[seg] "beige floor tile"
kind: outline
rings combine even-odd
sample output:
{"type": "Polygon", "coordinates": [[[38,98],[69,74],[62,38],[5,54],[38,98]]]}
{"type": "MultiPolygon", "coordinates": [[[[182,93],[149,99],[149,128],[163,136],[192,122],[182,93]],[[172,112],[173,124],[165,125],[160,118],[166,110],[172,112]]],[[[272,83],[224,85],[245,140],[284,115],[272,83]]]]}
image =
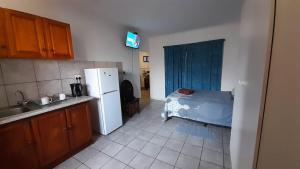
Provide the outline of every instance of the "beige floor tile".
{"type": "Polygon", "coordinates": [[[117,160],[113,159],[112,159],[104,165],[101,169],[123,169],[127,166],[125,164],[117,160]]]}
{"type": "Polygon", "coordinates": [[[141,153],[145,154],[152,157],[156,158],[160,151],[161,151],[162,147],[162,146],[157,145],[149,142],[150,143],[147,143],[143,149],[142,148],[141,153]]]}
{"type": "Polygon", "coordinates": [[[176,167],[184,169],[198,169],[198,168],[200,161],[200,160],[186,155],[182,154],[181,153],[176,163],[176,167]]]}
{"type": "Polygon", "coordinates": [[[130,166],[136,169],[148,169],[151,165],[154,160],[154,159],[148,156],[142,154],[138,154],[130,163],[129,166],[130,166]]]}
{"type": "Polygon", "coordinates": [[[182,153],[189,156],[199,159],[200,159],[202,152],[202,147],[196,146],[189,144],[186,143],[186,145],[185,143],[181,151],[181,153],[182,153]]]}
{"type": "Polygon", "coordinates": [[[110,156],[110,157],[114,157],[117,153],[121,151],[121,149],[125,146],[116,143],[112,143],[110,144],[105,148],[102,150],[102,152],[110,156]]]}
{"type": "Polygon", "coordinates": [[[157,160],[156,159],[150,168],[151,169],[172,169],[175,167],[173,166],[172,166],[164,162],[157,160]]]}
{"type": "Polygon", "coordinates": [[[132,159],[138,154],[138,152],[134,150],[127,147],[126,147],[120,151],[114,158],[115,158],[120,161],[126,164],[129,164],[132,159]]]}
{"type": "Polygon", "coordinates": [[[175,165],[178,157],[179,156],[179,152],[166,148],[163,148],[161,152],[159,154],[157,158],[159,160],[167,163],[171,165],[175,165]]]}

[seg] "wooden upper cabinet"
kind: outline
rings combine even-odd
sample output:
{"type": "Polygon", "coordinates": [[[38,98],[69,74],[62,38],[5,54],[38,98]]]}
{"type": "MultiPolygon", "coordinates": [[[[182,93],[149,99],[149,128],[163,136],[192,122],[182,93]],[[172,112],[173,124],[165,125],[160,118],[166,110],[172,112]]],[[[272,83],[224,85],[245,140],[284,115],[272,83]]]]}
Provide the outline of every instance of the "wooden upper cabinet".
{"type": "Polygon", "coordinates": [[[68,24],[53,20],[30,14],[9,9],[0,8],[0,57],[13,58],[26,58],[49,59],[73,59],[74,57],[70,27],[70,25],[68,24]]]}
{"type": "Polygon", "coordinates": [[[48,55],[50,58],[59,59],[72,59],[73,57],[73,51],[72,40],[71,36],[70,25],[65,23],[60,22],[48,19],[44,19],[45,29],[46,33],[47,43],[49,51],[48,55]]]}
{"type": "Polygon", "coordinates": [[[39,157],[40,163],[43,167],[47,166],[63,157],[67,155],[70,150],[69,145],[68,134],[65,111],[63,110],[59,110],[57,111],[45,114],[41,116],[36,117],[31,120],[35,136],[37,140],[37,146],[39,157]]]}
{"type": "Polygon", "coordinates": [[[2,8],[0,8],[0,57],[7,57],[8,55],[8,46],[7,37],[5,23],[5,16],[4,9],[2,8]]]}
{"type": "Polygon", "coordinates": [[[69,138],[72,151],[73,150],[77,150],[91,141],[92,135],[91,121],[89,120],[91,119],[90,115],[89,104],[85,103],[84,103],[66,109],[67,119],[67,123],[69,131],[69,138]]]}
{"type": "Polygon", "coordinates": [[[35,169],[39,168],[38,164],[38,160],[35,148],[35,141],[32,132],[31,126],[29,121],[19,121],[0,128],[0,168],[7,169],[35,169]]]}
{"type": "Polygon", "coordinates": [[[8,38],[10,53],[10,57],[25,58],[43,58],[47,57],[47,51],[45,43],[45,39],[43,27],[43,22],[42,18],[37,16],[9,9],[5,9],[5,14],[6,30],[8,38]]]}

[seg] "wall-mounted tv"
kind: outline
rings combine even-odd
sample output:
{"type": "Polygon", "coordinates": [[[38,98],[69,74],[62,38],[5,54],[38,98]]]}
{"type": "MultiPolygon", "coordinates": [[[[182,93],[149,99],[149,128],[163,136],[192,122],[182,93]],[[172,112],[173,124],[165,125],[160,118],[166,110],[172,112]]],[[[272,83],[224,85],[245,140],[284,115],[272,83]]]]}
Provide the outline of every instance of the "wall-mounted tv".
{"type": "Polygon", "coordinates": [[[127,32],[126,41],[126,46],[129,47],[136,49],[138,49],[140,46],[140,40],[141,40],[139,35],[136,33],[131,32],[127,32]]]}

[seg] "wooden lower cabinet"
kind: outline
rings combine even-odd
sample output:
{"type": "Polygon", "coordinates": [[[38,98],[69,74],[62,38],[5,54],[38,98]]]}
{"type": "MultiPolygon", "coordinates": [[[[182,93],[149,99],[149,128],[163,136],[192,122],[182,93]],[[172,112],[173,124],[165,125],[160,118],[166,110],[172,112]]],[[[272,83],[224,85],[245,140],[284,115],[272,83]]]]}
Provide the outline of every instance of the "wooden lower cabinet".
{"type": "Polygon", "coordinates": [[[92,136],[92,132],[89,105],[88,103],[82,103],[77,105],[47,113],[21,121],[14,122],[4,126],[0,126],[0,169],[28,169],[51,168],[76,153],[82,148],[90,143],[92,136]]]}
{"type": "Polygon", "coordinates": [[[66,122],[66,118],[65,111],[63,110],[53,112],[49,113],[33,118],[32,121],[33,128],[37,142],[37,147],[41,166],[46,166],[57,160],[58,160],[66,155],[67,155],[70,150],[68,136],[68,132],[66,122]]]}
{"type": "Polygon", "coordinates": [[[69,132],[69,137],[71,150],[77,150],[83,146],[89,143],[92,137],[91,122],[91,120],[89,110],[89,106],[86,104],[81,104],[66,109],[67,121],[69,132]]]}
{"type": "Polygon", "coordinates": [[[19,122],[9,124],[0,128],[0,169],[35,169],[39,168],[38,165],[38,158],[36,153],[35,142],[32,132],[30,121],[27,120],[23,121],[17,121],[19,122]]]}

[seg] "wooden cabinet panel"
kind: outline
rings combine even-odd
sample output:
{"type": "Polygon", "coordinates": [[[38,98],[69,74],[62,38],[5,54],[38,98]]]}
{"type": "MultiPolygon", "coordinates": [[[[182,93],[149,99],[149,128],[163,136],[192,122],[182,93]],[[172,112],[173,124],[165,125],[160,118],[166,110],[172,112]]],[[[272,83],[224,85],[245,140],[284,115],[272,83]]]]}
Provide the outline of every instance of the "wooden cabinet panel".
{"type": "Polygon", "coordinates": [[[80,104],[66,109],[67,117],[67,122],[69,130],[69,136],[71,148],[72,150],[76,150],[87,144],[91,141],[92,136],[92,132],[90,118],[90,113],[88,104],[84,103],[85,104],[80,104]]]}
{"type": "Polygon", "coordinates": [[[45,38],[43,28],[43,23],[41,18],[37,16],[25,13],[7,9],[5,9],[5,13],[6,29],[8,37],[10,52],[10,57],[27,58],[39,58],[46,57],[46,53],[45,38]]]}
{"type": "Polygon", "coordinates": [[[5,23],[5,18],[4,20],[5,16],[4,9],[0,8],[0,57],[7,57],[8,53],[8,48],[6,32],[5,23]]]}
{"type": "Polygon", "coordinates": [[[63,157],[68,154],[70,149],[69,147],[68,134],[66,120],[65,112],[64,110],[61,110],[57,111],[45,114],[32,119],[32,123],[35,135],[37,139],[37,144],[39,157],[41,165],[44,166],[48,165],[63,157]]]}
{"type": "Polygon", "coordinates": [[[46,113],[39,116],[33,117],[29,120],[25,120],[16,122],[0,127],[0,168],[15,169],[26,169],[49,168],[54,166],[66,159],[68,157],[77,152],[85,146],[90,143],[92,136],[90,112],[88,103],[84,103],[52,112],[46,113]]]}
{"type": "Polygon", "coordinates": [[[44,18],[34,15],[9,9],[0,8],[0,57],[25,58],[52,59],[72,59],[74,58],[70,25],[68,24],[57,21],[44,18]]]}
{"type": "Polygon", "coordinates": [[[49,51],[49,53],[48,54],[50,58],[59,59],[72,59],[73,57],[73,51],[71,35],[70,26],[71,25],[67,24],[53,20],[45,19],[44,21],[47,38],[47,43],[49,51]]]}
{"type": "Polygon", "coordinates": [[[35,142],[33,138],[31,127],[29,121],[21,121],[19,122],[13,123],[6,126],[0,128],[0,168],[7,169],[34,169],[38,168],[38,160],[37,155],[35,149],[35,142]]]}

